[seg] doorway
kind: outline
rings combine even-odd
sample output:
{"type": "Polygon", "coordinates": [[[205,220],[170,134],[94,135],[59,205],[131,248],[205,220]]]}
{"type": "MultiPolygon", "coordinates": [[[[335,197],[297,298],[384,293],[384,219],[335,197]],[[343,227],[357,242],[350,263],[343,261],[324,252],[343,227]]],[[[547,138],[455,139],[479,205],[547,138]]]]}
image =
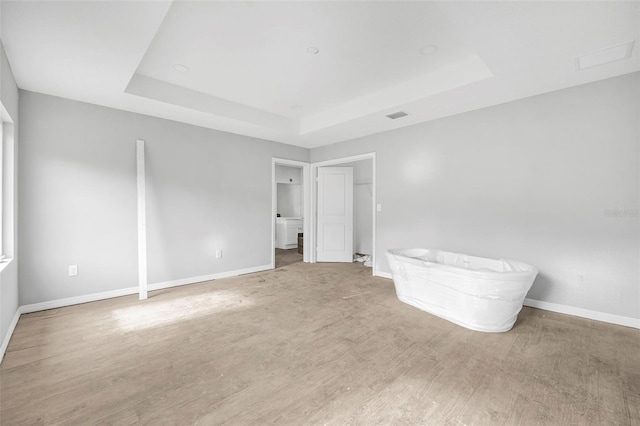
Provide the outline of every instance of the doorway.
{"type": "Polygon", "coordinates": [[[324,168],[352,168],[353,174],[352,187],[353,206],[352,211],[353,227],[352,250],[353,260],[364,262],[368,266],[372,266],[372,275],[375,275],[376,258],[375,253],[376,205],[376,193],[375,152],[361,155],[348,157],[311,164],[311,176],[314,183],[311,187],[311,220],[309,238],[311,247],[317,247],[317,250],[312,250],[310,259],[313,263],[322,261],[322,256],[318,257],[318,250],[323,250],[318,245],[322,237],[319,233],[319,222],[322,222],[322,214],[319,210],[319,198],[321,189],[317,182],[320,170],[324,168]]]}
{"type": "Polygon", "coordinates": [[[304,237],[308,235],[310,214],[309,167],[308,163],[284,159],[272,158],[272,212],[271,219],[272,225],[271,268],[286,266],[300,261],[309,262],[309,239],[304,237]]]}

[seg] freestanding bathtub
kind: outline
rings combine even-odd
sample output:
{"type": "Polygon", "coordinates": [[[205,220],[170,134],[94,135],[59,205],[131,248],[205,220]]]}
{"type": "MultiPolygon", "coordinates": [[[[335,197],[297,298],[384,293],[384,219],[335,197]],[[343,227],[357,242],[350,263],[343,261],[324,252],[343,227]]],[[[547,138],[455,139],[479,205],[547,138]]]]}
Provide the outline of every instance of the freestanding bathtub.
{"type": "Polygon", "coordinates": [[[535,267],[518,261],[501,259],[496,260],[431,249],[393,249],[386,253],[391,270],[397,296],[401,301],[469,329],[485,332],[505,332],[512,328],[522,307],[525,296],[531,287],[538,271],[535,267]]]}

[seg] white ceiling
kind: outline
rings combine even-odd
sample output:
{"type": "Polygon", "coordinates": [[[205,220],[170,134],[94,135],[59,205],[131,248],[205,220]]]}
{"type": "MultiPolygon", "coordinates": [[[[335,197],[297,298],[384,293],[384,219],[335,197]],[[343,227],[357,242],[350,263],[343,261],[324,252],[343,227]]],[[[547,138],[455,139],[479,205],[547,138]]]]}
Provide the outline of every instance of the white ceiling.
{"type": "Polygon", "coordinates": [[[640,36],[640,2],[527,2],[513,1],[491,2],[385,2],[293,1],[289,2],[209,1],[79,1],[2,1],[0,34],[19,88],[305,147],[315,147],[640,70],[638,43],[640,36]],[[583,70],[576,70],[576,56],[635,40],[631,58],[583,70]],[[392,121],[384,115],[403,109],[409,116],[392,121]],[[420,50],[429,44],[438,46],[436,54],[422,55],[420,50]],[[175,64],[184,64],[191,70],[184,74],[173,69],[175,64]],[[320,49],[317,55],[307,53],[308,47],[320,49]]]}

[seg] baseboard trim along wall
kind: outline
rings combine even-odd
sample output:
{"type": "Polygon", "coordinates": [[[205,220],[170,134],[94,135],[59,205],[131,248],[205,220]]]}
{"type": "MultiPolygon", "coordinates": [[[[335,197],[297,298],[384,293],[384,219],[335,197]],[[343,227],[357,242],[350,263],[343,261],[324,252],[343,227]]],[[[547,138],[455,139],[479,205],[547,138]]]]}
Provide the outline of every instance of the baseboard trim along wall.
{"type": "MultiPolygon", "coordinates": [[[[58,308],[107,299],[135,294],[139,291],[138,287],[130,287],[121,289],[67,298],[32,304],[20,306],[17,310],[0,348],[0,362],[2,362],[3,357],[21,314],[29,313],[58,308]]],[[[194,277],[151,284],[148,286],[148,290],[152,291],[202,282],[259,272],[272,269],[270,264],[260,266],[194,277]]]]}
{"type": "MultiPolygon", "coordinates": [[[[565,314],[594,320],[633,328],[640,329],[640,319],[628,317],[596,311],[584,309],[576,307],[548,302],[525,298],[524,305],[526,306],[553,312],[565,314]]],[[[375,271],[374,275],[380,277],[392,279],[391,273],[380,271],[375,271]]]]}
{"type": "Polygon", "coordinates": [[[523,305],[531,307],[554,312],[571,315],[603,322],[640,329],[640,319],[601,312],[597,311],[589,310],[571,306],[536,300],[526,298],[523,305]]]}
{"type": "Polygon", "coordinates": [[[130,295],[138,293],[138,287],[129,287],[110,291],[90,294],[60,299],[21,306],[20,309],[23,314],[53,309],[101,300],[130,295]]]}
{"type": "MultiPolygon", "coordinates": [[[[79,296],[26,305],[21,307],[21,313],[28,313],[85,303],[112,298],[130,295],[138,293],[138,287],[129,287],[110,291],[79,296]]],[[[260,266],[243,269],[181,279],[151,284],[148,285],[148,290],[152,291],[213,280],[241,275],[271,269],[271,265],[264,265],[260,266]]]]}
{"type": "Polygon", "coordinates": [[[272,269],[270,264],[260,266],[225,272],[194,277],[151,284],[148,287],[149,291],[159,290],[174,287],[207,281],[225,278],[263,271],[272,269]]]}
{"type": "Polygon", "coordinates": [[[21,314],[21,307],[18,308],[14,316],[5,336],[0,347],[0,364],[2,361],[5,353],[8,346],[9,342],[16,327],[21,314]]]}
{"type": "Polygon", "coordinates": [[[379,271],[374,271],[374,276],[390,279],[392,279],[392,277],[391,273],[379,271]]]}

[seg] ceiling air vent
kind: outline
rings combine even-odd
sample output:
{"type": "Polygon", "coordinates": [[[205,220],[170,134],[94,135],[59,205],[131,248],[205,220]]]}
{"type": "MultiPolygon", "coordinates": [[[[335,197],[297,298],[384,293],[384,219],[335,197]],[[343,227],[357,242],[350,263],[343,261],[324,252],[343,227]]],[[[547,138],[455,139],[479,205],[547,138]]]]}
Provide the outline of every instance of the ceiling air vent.
{"type": "Polygon", "coordinates": [[[407,116],[408,114],[402,111],[399,111],[394,113],[386,115],[386,117],[390,118],[391,119],[396,119],[407,116]]]}
{"type": "Polygon", "coordinates": [[[581,70],[629,58],[631,55],[633,49],[634,39],[633,41],[609,47],[586,55],[580,56],[576,58],[576,65],[578,70],[581,70]]]}

